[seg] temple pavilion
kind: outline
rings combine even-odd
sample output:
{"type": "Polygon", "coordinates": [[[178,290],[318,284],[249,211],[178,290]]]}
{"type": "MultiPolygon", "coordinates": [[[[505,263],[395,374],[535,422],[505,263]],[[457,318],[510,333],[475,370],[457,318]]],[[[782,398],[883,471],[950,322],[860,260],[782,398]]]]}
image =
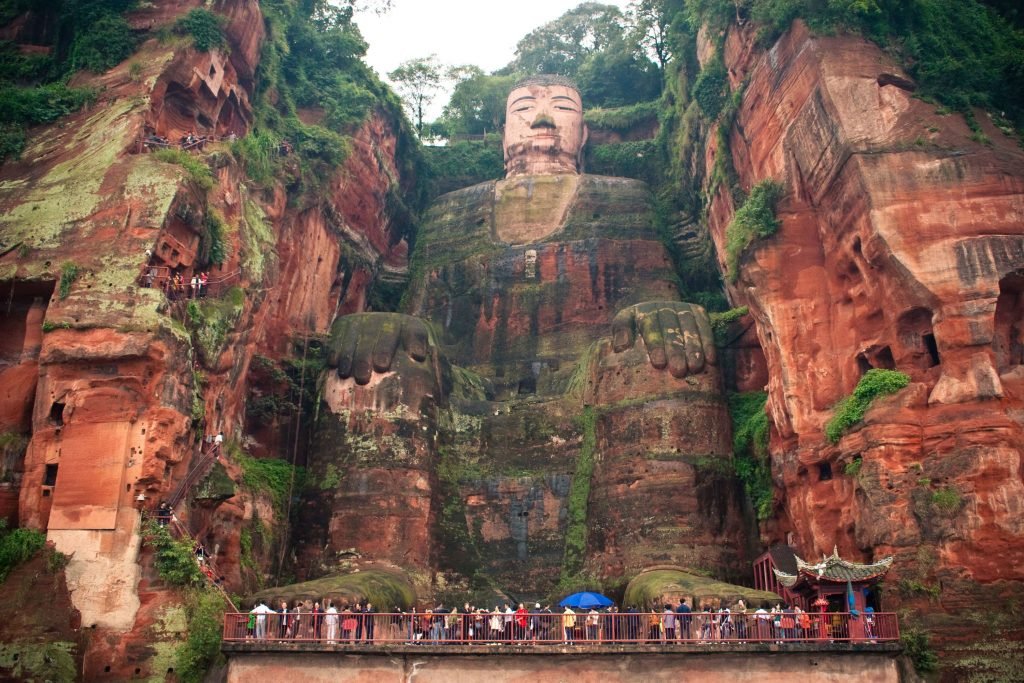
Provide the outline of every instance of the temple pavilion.
{"type": "Polygon", "coordinates": [[[823,607],[834,612],[850,612],[849,595],[853,597],[852,609],[862,613],[868,606],[879,612],[876,587],[893,564],[893,557],[889,556],[868,564],[852,562],[841,558],[836,547],[830,556],[823,556],[819,562],[809,562],[802,559],[788,546],[779,545],[772,548],[755,562],[755,586],[779,594],[788,602],[799,605],[803,610],[816,611],[823,607]]]}

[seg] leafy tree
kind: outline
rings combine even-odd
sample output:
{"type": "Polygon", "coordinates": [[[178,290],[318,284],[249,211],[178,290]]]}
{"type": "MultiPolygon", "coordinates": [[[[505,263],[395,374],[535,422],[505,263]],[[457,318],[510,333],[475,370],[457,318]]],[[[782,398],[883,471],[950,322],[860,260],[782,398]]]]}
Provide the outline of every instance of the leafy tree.
{"type": "Polygon", "coordinates": [[[576,75],[577,82],[588,106],[618,107],[658,98],[662,81],[658,68],[632,45],[623,40],[611,44],[608,49],[595,52],[587,56],[576,75]]]}
{"type": "Polygon", "coordinates": [[[498,131],[504,122],[505,106],[508,93],[516,79],[511,75],[487,75],[477,66],[459,66],[449,70],[449,78],[456,81],[449,103],[445,106],[442,121],[449,134],[481,134],[498,131]]]}
{"type": "Polygon", "coordinates": [[[629,14],[633,23],[633,34],[632,41],[640,45],[653,55],[657,62],[661,73],[665,73],[665,68],[672,55],[670,36],[670,28],[674,14],[672,4],[669,0],[633,0],[629,7],[629,14]]]}
{"type": "Polygon", "coordinates": [[[425,58],[417,58],[405,61],[397,68],[388,74],[405,103],[414,115],[418,134],[422,136],[423,124],[423,110],[432,102],[437,91],[441,87],[442,74],[441,67],[435,55],[431,55],[425,58]]]}
{"type": "Polygon", "coordinates": [[[517,43],[516,58],[512,64],[516,72],[529,74],[548,73],[575,77],[587,56],[605,49],[614,44],[619,45],[624,40],[625,19],[618,7],[592,2],[585,2],[554,20],[532,31],[517,43]]]}

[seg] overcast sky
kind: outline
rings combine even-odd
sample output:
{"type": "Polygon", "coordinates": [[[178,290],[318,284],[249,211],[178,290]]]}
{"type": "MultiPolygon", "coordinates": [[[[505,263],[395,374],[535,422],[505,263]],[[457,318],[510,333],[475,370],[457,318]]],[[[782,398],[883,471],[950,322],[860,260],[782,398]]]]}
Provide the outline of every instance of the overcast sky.
{"type": "MultiPolygon", "coordinates": [[[[489,72],[504,66],[513,59],[516,43],[530,31],[560,16],[570,9],[582,4],[583,0],[518,0],[503,2],[472,0],[395,0],[393,9],[381,17],[367,11],[357,14],[356,22],[369,45],[366,61],[387,81],[386,74],[407,60],[436,54],[443,65],[474,64],[489,72]]],[[[439,115],[448,98],[448,93],[439,93],[425,118],[431,121],[439,115]]],[[[613,4],[625,9],[629,0],[602,0],[607,4],[613,4]]]]}

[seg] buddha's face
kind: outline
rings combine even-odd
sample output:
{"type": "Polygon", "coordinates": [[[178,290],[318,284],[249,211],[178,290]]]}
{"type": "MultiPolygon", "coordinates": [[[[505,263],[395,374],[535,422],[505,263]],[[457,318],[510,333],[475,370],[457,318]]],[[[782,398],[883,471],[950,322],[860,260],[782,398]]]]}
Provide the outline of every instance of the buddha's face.
{"type": "Polygon", "coordinates": [[[579,172],[582,149],[587,137],[587,130],[583,120],[581,99],[577,91],[568,86],[534,84],[516,88],[510,93],[507,101],[504,137],[504,156],[507,177],[528,174],[544,175],[579,172]]]}

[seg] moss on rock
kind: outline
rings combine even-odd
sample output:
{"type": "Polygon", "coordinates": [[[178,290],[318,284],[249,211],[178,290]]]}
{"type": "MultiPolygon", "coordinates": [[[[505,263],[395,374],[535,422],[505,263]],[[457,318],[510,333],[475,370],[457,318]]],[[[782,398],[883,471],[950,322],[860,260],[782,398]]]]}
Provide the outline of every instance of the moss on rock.
{"type": "Polygon", "coordinates": [[[627,584],[623,604],[638,606],[661,602],[666,599],[677,601],[681,598],[691,598],[691,606],[696,608],[708,601],[719,601],[730,604],[741,598],[751,607],[759,605],[763,601],[781,601],[780,597],[776,594],[720,581],[677,569],[654,569],[640,573],[627,584]]]}
{"type": "Polygon", "coordinates": [[[374,567],[351,573],[333,575],[311,581],[263,590],[253,595],[245,604],[260,600],[272,602],[303,600],[316,600],[333,599],[336,603],[347,601],[352,603],[365,598],[382,610],[398,607],[408,609],[415,604],[417,597],[413,582],[407,574],[399,569],[384,567],[374,567]]]}

